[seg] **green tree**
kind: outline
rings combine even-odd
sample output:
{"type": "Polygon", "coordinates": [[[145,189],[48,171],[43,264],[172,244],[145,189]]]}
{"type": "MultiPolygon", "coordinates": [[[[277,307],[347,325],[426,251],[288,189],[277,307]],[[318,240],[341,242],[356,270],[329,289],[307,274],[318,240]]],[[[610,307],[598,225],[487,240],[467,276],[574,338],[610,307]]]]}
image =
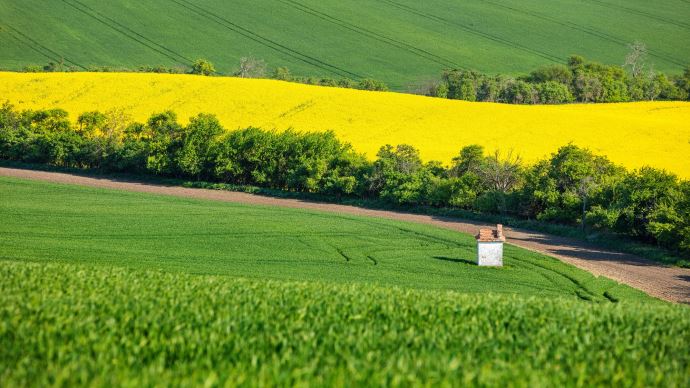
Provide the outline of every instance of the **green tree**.
{"type": "Polygon", "coordinates": [[[604,214],[598,206],[608,207],[612,200],[611,193],[623,172],[605,158],[595,155],[589,150],[570,144],[561,148],[547,160],[538,163],[527,171],[521,195],[522,206],[526,209],[526,215],[542,220],[573,224],[579,223],[584,231],[588,218],[588,213],[592,207],[597,207],[598,223],[605,221],[604,214]]]}
{"type": "Polygon", "coordinates": [[[470,145],[462,148],[458,156],[453,158],[449,170],[449,175],[453,177],[460,177],[468,173],[477,173],[485,162],[484,147],[480,145],[470,145]]]}
{"type": "Polygon", "coordinates": [[[87,137],[92,137],[96,135],[96,132],[101,130],[105,125],[107,121],[106,115],[100,112],[96,111],[86,112],[82,114],[78,117],[77,122],[78,126],[77,131],[81,134],[87,137]]]}
{"type": "Polygon", "coordinates": [[[216,158],[216,139],[224,130],[215,116],[208,114],[201,114],[192,118],[187,126],[184,130],[181,140],[181,145],[179,150],[175,156],[177,166],[182,173],[196,179],[209,179],[212,175],[214,165],[216,158]]]}
{"type": "Polygon", "coordinates": [[[690,99],[690,66],[687,66],[684,70],[683,74],[675,79],[675,84],[678,88],[680,92],[680,97],[685,97],[685,99],[690,99]]]}
{"type": "Polygon", "coordinates": [[[205,59],[198,59],[191,65],[191,73],[194,74],[208,76],[214,75],[216,72],[215,66],[209,61],[205,59]]]}
{"type": "Polygon", "coordinates": [[[386,91],[389,89],[388,88],[384,82],[373,79],[368,78],[366,79],[362,79],[358,84],[358,88],[362,90],[379,91],[386,91]]]}
{"type": "Polygon", "coordinates": [[[483,75],[475,71],[459,70],[453,70],[451,71],[446,71],[443,75],[443,81],[447,84],[448,90],[447,94],[448,98],[453,99],[471,101],[477,101],[477,92],[482,81],[483,75]]]}
{"type": "Polygon", "coordinates": [[[272,77],[273,79],[286,81],[290,81],[294,80],[292,75],[287,67],[279,67],[274,70],[272,77]]]}
{"type": "Polygon", "coordinates": [[[415,203],[420,200],[422,192],[423,176],[423,165],[418,150],[409,145],[402,144],[395,147],[388,145],[382,147],[377,154],[377,159],[374,163],[372,171],[369,177],[369,191],[377,195],[386,200],[396,203],[415,203]]]}
{"type": "Polygon", "coordinates": [[[530,73],[526,80],[532,83],[536,84],[548,82],[550,81],[559,83],[565,85],[571,85],[573,81],[573,73],[570,68],[564,65],[551,65],[538,68],[530,73]]]}
{"type": "Polygon", "coordinates": [[[143,134],[143,139],[146,144],[147,154],[148,154],[146,164],[147,170],[155,174],[166,175],[174,175],[178,172],[175,161],[176,154],[181,145],[182,127],[177,121],[177,117],[175,113],[171,111],[167,111],[162,113],[151,116],[148,121],[143,134]]]}
{"type": "Polygon", "coordinates": [[[489,212],[499,212],[503,214],[508,211],[508,196],[518,187],[521,182],[523,174],[523,170],[521,157],[515,154],[511,151],[502,156],[498,150],[492,155],[485,158],[483,162],[479,167],[477,174],[482,187],[486,188],[483,199],[482,210],[489,212]]]}
{"type": "Polygon", "coordinates": [[[501,96],[503,101],[516,104],[534,104],[538,102],[538,95],[533,86],[528,82],[521,80],[516,80],[508,83],[501,96]]]}
{"type": "Polygon", "coordinates": [[[348,88],[353,89],[357,88],[357,83],[350,79],[344,78],[339,80],[338,81],[338,87],[344,88],[348,88]]]}
{"type": "Polygon", "coordinates": [[[620,211],[620,215],[616,224],[617,231],[650,241],[663,242],[667,237],[662,236],[669,230],[673,230],[673,224],[678,221],[674,208],[682,198],[682,193],[676,176],[661,170],[649,167],[644,167],[627,176],[619,185],[617,200],[614,204],[620,211]]]}
{"type": "Polygon", "coordinates": [[[545,81],[547,82],[540,83],[535,86],[539,101],[544,104],[559,104],[571,102],[575,99],[574,98],[568,86],[564,84],[553,81],[545,81]]]}

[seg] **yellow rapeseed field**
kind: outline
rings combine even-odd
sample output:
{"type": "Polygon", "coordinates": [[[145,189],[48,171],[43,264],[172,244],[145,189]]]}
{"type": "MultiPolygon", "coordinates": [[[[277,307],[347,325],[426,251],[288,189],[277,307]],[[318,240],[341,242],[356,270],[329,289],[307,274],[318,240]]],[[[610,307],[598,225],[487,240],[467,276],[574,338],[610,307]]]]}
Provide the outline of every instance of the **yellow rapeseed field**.
{"type": "Polygon", "coordinates": [[[183,123],[193,115],[203,112],[216,114],[225,127],[230,129],[251,126],[282,130],[290,127],[303,131],[333,130],[342,139],[353,144],[356,149],[373,157],[381,145],[407,143],[419,148],[424,159],[448,162],[466,144],[481,144],[488,150],[513,150],[529,161],[545,156],[569,142],[589,148],[628,168],[650,165],[674,172],[685,178],[690,177],[690,102],[645,102],[641,103],[544,106],[526,106],[456,101],[393,93],[371,92],[312,86],[275,81],[181,75],[116,73],[54,73],[50,74],[0,73],[0,101],[6,100],[22,109],[59,107],[69,111],[73,118],[84,111],[123,108],[136,120],[143,121],[153,113],[168,110],[175,110],[183,123]]]}

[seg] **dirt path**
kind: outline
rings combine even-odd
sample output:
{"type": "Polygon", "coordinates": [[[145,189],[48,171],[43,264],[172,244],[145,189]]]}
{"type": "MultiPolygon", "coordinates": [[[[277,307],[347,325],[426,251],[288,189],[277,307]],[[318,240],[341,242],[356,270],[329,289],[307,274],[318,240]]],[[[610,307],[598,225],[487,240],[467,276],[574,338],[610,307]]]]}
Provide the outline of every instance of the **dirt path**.
{"type": "MultiPolygon", "coordinates": [[[[598,276],[602,275],[646,292],[653,296],[670,301],[690,304],[690,269],[670,267],[632,255],[604,250],[578,240],[506,227],[505,232],[510,244],[549,255],[588,271],[598,276]]],[[[427,224],[467,233],[475,234],[480,226],[487,225],[482,223],[425,215],[411,214],[402,212],[367,209],[343,205],[312,202],[302,200],[276,198],[244,193],[179,187],[150,184],[105,178],[96,178],[60,173],[4,168],[0,167],[0,176],[6,176],[104,188],[127,190],[131,191],[260,205],[278,206],[383,218],[427,224]]]]}

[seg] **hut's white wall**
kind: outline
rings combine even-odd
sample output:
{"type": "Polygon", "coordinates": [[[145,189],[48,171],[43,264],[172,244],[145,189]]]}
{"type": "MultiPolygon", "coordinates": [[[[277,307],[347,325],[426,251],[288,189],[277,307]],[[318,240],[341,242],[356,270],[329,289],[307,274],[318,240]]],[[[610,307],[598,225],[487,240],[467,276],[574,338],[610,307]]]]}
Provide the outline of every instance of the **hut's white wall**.
{"type": "Polygon", "coordinates": [[[478,266],[503,266],[503,242],[478,242],[478,266]]]}

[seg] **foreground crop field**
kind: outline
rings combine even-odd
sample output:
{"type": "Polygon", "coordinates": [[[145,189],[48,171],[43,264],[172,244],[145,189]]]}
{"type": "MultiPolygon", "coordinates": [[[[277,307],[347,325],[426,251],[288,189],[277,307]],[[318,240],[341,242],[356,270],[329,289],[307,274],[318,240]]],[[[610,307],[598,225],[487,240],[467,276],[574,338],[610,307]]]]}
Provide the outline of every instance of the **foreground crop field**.
{"type": "Polygon", "coordinates": [[[40,385],[166,386],[305,385],[385,385],[580,386],[687,386],[690,381],[690,310],[681,306],[628,304],[591,304],[574,300],[492,295],[472,295],[356,285],[245,280],[221,276],[205,276],[75,265],[0,261],[0,380],[5,386],[40,385]]]}
{"type": "Polygon", "coordinates": [[[97,189],[0,177],[0,214],[4,215],[0,228],[1,258],[22,261],[117,265],[140,269],[159,269],[178,272],[292,280],[328,281],[342,283],[376,283],[386,285],[475,293],[486,292],[580,299],[608,303],[612,300],[657,302],[641,292],[602,277],[598,278],[555,259],[510,246],[506,248],[506,268],[480,268],[475,265],[475,240],[471,236],[429,226],[384,220],[282,208],[262,207],[97,189]]]}
{"type": "Polygon", "coordinates": [[[686,386],[690,375],[690,355],[685,348],[690,339],[690,309],[665,303],[603,277],[599,278],[549,257],[506,246],[505,268],[480,268],[473,264],[475,242],[471,236],[423,225],[292,209],[254,206],[92,188],[2,177],[0,183],[0,381],[9,386],[38,385],[74,386],[78,385],[131,386],[166,385],[212,386],[259,385],[492,385],[638,385],[686,386]]]}
{"type": "Polygon", "coordinates": [[[198,57],[209,58],[225,73],[235,72],[241,56],[253,56],[265,60],[270,67],[287,66],[296,74],[355,78],[375,77],[400,90],[438,77],[443,69],[464,67],[491,73],[524,73],[544,64],[562,62],[571,54],[580,54],[597,61],[612,64],[622,63],[628,50],[627,45],[636,40],[644,41],[649,49],[649,62],[656,70],[677,73],[690,62],[690,5],[687,1],[603,0],[473,0],[469,1],[427,0],[422,3],[414,0],[360,0],[355,3],[336,0],[169,0],[128,1],[73,0],[55,1],[33,0],[0,0],[0,67],[17,70],[26,65],[42,65],[63,58],[68,66],[85,67],[95,66],[134,67],[149,65],[187,66],[198,57]]]}
{"type": "Polygon", "coordinates": [[[373,157],[381,145],[407,143],[419,148],[423,158],[449,162],[464,145],[483,144],[488,150],[513,150],[528,161],[543,157],[570,142],[607,156],[614,162],[632,168],[648,165],[669,170],[685,178],[690,178],[690,158],[681,157],[690,153],[690,102],[656,102],[613,104],[582,104],[551,106],[527,106],[463,102],[393,93],[383,93],[311,86],[267,80],[251,80],[235,78],[213,78],[182,75],[140,74],[66,73],[40,74],[0,73],[0,99],[6,99],[21,109],[58,107],[67,110],[73,119],[84,111],[122,109],[139,121],[146,120],[153,113],[171,109],[184,121],[200,112],[216,114],[228,129],[251,126],[282,130],[290,127],[302,131],[333,130],[340,138],[353,144],[356,149],[373,157]]]}

